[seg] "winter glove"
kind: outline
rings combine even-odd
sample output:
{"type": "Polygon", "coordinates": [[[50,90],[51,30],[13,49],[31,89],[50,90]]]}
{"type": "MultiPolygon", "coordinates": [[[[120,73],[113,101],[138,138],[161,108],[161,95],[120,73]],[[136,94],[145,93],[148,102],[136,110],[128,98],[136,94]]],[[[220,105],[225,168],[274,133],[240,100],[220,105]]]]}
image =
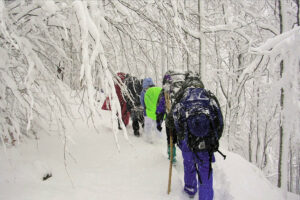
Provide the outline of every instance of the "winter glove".
{"type": "Polygon", "coordinates": [[[156,122],[157,124],[161,124],[161,122],[162,122],[164,118],[164,114],[162,113],[156,113],[156,122]]]}
{"type": "Polygon", "coordinates": [[[162,128],[160,124],[157,124],[157,129],[160,133],[162,129],[162,128]]]}
{"type": "Polygon", "coordinates": [[[162,129],[160,120],[158,119],[157,118],[156,123],[157,127],[156,125],[158,131],[161,132],[162,129]]]}

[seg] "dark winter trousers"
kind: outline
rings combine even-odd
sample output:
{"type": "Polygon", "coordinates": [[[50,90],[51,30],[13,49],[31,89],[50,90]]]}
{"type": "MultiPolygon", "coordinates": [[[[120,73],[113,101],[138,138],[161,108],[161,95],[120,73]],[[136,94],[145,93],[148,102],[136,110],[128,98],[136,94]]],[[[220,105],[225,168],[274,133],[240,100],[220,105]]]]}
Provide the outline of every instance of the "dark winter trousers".
{"type": "Polygon", "coordinates": [[[132,125],[134,132],[135,133],[139,132],[139,123],[141,123],[143,127],[144,120],[143,111],[138,110],[134,109],[131,110],[131,115],[132,125]]]}
{"type": "Polygon", "coordinates": [[[214,195],[213,188],[213,177],[212,170],[210,176],[209,175],[209,170],[210,166],[208,153],[206,152],[197,152],[198,158],[196,157],[195,153],[194,153],[190,151],[182,151],[183,160],[184,168],[184,180],[185,184],[184,189],[186,193],[192,196],[196,194],[197,190],[197,176],[198,178],[198,188],[199,200],[212,200],[214,195]],[[198,166],[198,170],[199,174],[197,174],[196,164],[198,166]],[[201,161],[199,159],[200,157],[201,161]]]}
{"type": "Polygon", "coordinates": [[[168,145],[170,145],[170,135],[172,132],[172,136],[173,144],[177,144],[177,140],[176,131],[175,133],[176,129],[171,127],[171,128],[166,126],[166,130],[167,140],[168,145]]]}

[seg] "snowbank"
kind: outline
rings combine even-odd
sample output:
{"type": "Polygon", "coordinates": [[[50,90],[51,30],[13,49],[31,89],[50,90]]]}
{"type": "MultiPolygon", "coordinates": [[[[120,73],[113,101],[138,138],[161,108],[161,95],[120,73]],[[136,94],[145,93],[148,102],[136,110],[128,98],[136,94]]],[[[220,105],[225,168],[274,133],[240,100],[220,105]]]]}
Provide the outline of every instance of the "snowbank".
{"type": "MultiPolygon", "coordinates": [[[[112,130],[109,124],[110,112],[103,111],[103,119],[95,119],[100,133],[96,133],[93,127],[88,127],[85,121],[79,118],[74,127],[68,126],[66,132],[70,139],[65,143],[64,137],[59,135],[40,135],[39,140],[26,140],[16,148],[8,148],[6,155],[2,147],[0,151],[0,199],[11,200],[80,200],[84,199],[93,200],[105,199],[112,200],[116,199],[129,200],[141,199],[146,200],[160,199],[179,200],[187,198],[182,194],[183,180],[183,174],[182,159],[178,150],[178,162],[173,171],[171,195],[167,195],[168,167],[165,138],[158,139],[155,144],[148,144],[143,139],[133,136],[131,126],[127,127],[132,145],[125,139],[120,131],[119,141],[121,148],[120,153],[116,148],[112,130]],[[44,181],[42,178],[51,173],[51,177],[44,181]]],[[[217,155],[217,162],[213,164],[215,196],[215,200],[259,200],[282,200],[281,191],[270,184],[261,171],[236,154],[228,152],[223,152],[228,155],[226,160],[217,155]]],[[[299,200],[299,196],[290,195],[289,200],[299,200]]]]}

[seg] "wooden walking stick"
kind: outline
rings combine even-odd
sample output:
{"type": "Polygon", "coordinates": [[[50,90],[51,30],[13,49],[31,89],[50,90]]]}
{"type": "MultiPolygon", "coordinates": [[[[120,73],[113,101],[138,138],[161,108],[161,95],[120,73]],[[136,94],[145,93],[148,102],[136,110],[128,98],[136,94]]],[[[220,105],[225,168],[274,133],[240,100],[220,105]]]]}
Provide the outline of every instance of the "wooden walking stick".
{"type": "MultiPolygon", "coordinates": [[[[168,188],[168,189],[167,193],[170,194],[171,190],[171,184],[172,170],[173,154],[173,141],[172,132],[171,130],[173,129],[170,129],[170,158],[169,171],[168,188]]],[[[165,92],[165,100],[166,102],[167,114],[170,114],[171,105],[170,100],[169,92],[165,92]]]]}
{"type": "Polygon", "coordinates": [[[172,132],[170,132],[170,160],[169,169],[169,173],[168,188],[168,194],[170,194],[171,190],[171,184],[172,170],[173,154],[173,143],[172,132]]]}

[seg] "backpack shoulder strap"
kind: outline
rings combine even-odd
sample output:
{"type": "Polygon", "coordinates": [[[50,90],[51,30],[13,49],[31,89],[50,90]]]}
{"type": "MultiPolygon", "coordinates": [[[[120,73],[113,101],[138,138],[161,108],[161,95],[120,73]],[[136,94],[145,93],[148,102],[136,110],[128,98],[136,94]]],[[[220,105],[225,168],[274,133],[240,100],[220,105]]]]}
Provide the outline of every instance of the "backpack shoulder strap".
{"type": "MultiPolygon", "coordinates": [[[[217,125],[214,123],[213,124],[213,128],[215,129],[218,139],[222,136],[223,129],[224,127],[223,120],[223,116],[222,114],[220,105],[218,100],[214,94],[209,91],[208,90],[208,95],[211,100],[212,106],[212,112],[216,115],[218,122],[218,127],[214,127],[217,125]]],[[[214,122],[214,119],[212,119],[212,122],[214,122]]]]}

